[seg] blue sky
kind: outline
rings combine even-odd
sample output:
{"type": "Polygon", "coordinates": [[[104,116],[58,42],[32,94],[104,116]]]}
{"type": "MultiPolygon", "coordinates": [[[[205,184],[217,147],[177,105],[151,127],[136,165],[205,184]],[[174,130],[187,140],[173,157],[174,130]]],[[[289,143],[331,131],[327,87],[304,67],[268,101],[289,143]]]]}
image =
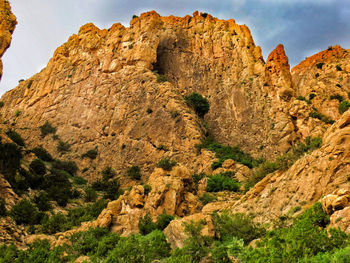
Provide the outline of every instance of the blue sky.
{"type": "Polygon", "coordinates": [[[47,63],[56,48],[67,41],[69,36],[77,32],[84,23],[92,22],[100,28],[109,28],[113,23],[120,22],[128,27],[132,15],[151,10],[155,10],[161,15],[167,16],[172,14],[178,16],[190,15],[196,10],[209,13],[216,17],[223,19],[235,19],[238,24],[246,24],[251,30],[255,43],[262,47],[265,59],[272,50],[280,43],[284,44],[291,65],[297,64],[306,57],[325,49],[329,46],[339,44],[345,48],[350,48],[350,0],[227,0],[195,0],[189,1],[177,0],[63,0],[10,0],[13,11],[17,17],[18,24],[13,36],[12,44],[3,57],[4,69],[4,74],[0,84],[0,96],[6,91],[15,87],[20,79],[25,79],[40,71],[47,63]]]}

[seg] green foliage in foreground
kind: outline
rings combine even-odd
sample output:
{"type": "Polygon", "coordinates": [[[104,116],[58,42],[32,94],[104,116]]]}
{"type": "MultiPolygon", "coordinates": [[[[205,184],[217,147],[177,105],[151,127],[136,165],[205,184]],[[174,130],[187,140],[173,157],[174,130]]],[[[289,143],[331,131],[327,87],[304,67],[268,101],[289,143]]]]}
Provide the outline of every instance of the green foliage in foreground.
{"type": "Polygon", "coordinates": [[[129,262],[147,263],[153,262],[176,263],[174,262],[188,263],[199,262],[204,259],[208,262],[230,263],[233,257],[237,262],[258,263],[286,262],[313,263],[350,263],[350,237],[339,230],[331,229],[327,230],[326,227],[329,222],[329,218],[323,211],[321,205],[318,203],[295,218],[291,226],[267,231],[260,225],[253,222],[251,217],[241,214],[234,214],[227,212],[213,214],[216,237],[202,236],[201,231],[207,222],[203,221],[184,223],[184,229],[188,236],[183,248],[171,251],[164,235],[160,230],[154,230],[146,235],[134,234],[128,237],[122,237],[103,228],[98,228],[74,234],[70,238],[71,244],[50,249],[50,245],[46,240],[37,241],[26,250],[19,250],[13,245],[0,245],[0,262],[22,263],[61,262],[72,262],[80,256],[88,256],[92,262],[124,263],[129,262]],[[255,248],[248,246],[249,242],[258,238],[255,248]]]}

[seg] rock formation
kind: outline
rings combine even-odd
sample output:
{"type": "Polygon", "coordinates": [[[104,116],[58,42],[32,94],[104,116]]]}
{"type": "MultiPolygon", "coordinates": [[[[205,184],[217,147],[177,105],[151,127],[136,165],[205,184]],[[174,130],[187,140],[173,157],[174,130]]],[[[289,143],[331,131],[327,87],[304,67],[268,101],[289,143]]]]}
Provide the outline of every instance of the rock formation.
{"type": "Polygon", "coordinates": [[[11,11],[10,5],[8,1],[9,0],[1,0],[0,3],[0,56],[0,79],[1,81],[3,67],[1,59],[2,56],[6,50],[10,45],[10,44],[15,27],[17,23],[16,18],[11,11]]]}
{"type": "MultiPolygon", "coordinates": [[[[85,25],[63,45],[59,47],[45,69],[7,93],[1,99],[5,105],[0,111],[5,118],[16,122],[16,127],[29,128],[21,132],[30,145],[41,144],[53,154],[57,154],[56,147],[58,142],[49,136],[41,139],[38,127],[48,121],[57,128],[57,133],[62,141],[68,141],[73,150],[65,156],[78,162],[79,166],[89,168],[85,175],[92,177],[107,164],[122,173],[131,165],[139,165],[144,173],[149,175],[157,161],[164,156],[173,158],[182,163],[194,163],[190,169],[196,170],[200,161],[193,146],[204,136],[203,123],[185,103],[182,96],[196,91],[208,98],[211,108],[205,119],[209,126],[209,131],[222,143],[238,144],[255,155],[266,154],[267,159],[288,149],[296,138],[293,123],[287,111],[278,106],[276,96],[286,99],[293,96],[293,84],[286,90],[280,86],[289,81],[286,57],[273,56],[265,67],[260,48],[255,46],[247,26],[238,26],[233,20],[225,21],[196,13],[191,17],[162,17],[153,11],[132,19],[129,29],[115,23],[110,29],[100,30],[92,24],[85,25]],[[96,146],[99,152],[98,158],[93,161],[81,160],[81,154],[96,146]],[[284,67],[284,72],[281,76],[276,73],[279,67],[284,67]],[[273,63],[275,72],[265,72],[273,63]],[[164,82],[159,74],[164,75],[168,81],[164,82]],[[277,94],[270,93],[273,88],[277,94]]],[[[278,47],[276,54],[283,51],[278,47]]]]}
{"type": "MultiPolygon", "coordinates": [[[[100,30],[92,24],[85,25],[54,53],[46,68],[1,97],[0,115],[11,124],[11,128],[23,134],[29,148],[41,145],[55,157],[75,161],[83,172],[79,174],[91,180],[98,178],[101,170],[106,166],[114,167],[123,187],[133,187],[116,200],[111,202],[95,221],[83,223],[81,227],[51,236],[29,236],[25,242],[30,243],[36,238],[49,238],[54,245],[65,243],[71,234],[93,227],[109,227],[112,231],[125,236],[137,232],[139,219],[149,213],[154,220],[163,212],[180,217],[172,222],[164,231],[173,248],[183,246],[185,237],[182,222],[204,219],[207,223],[203,231],[209,235],[213,235],[211,212],[227,209],[237,212],[254,213],[257,221],[266,222],[308,207],[322,198],[324,210],[331,215],[331,225],[350,231],[349,193],[342,189],[349,189],[350,159],[350,111],[338,112],[338,104],[350,96],[350,52],[336,45],[309,58],[291,70],[282,44],[278,45],[265,62],[247,27],[236,24],[234,20],[224,21],[196,11],[193,16],[177,17],[162,17],[153,11],[132,19],[128,28],[116,23],[109,29],[100,30]],[[211,162],[217,160],[214,153],[204,149],[197,153],[195,145],[209,134],[222,144],[238,145],[255,157],[262,156],[269,160],[290,150],[296,142],[303,141],[309,136],[319,136],[323,142],[321,148],[304,155],[288,169],[269,174],[244,195],[220,193],[216,201],[203,206],[199,201],[206,188],[207,178],[202,179],[196,189],[192,179],[194,173],[216,174],[229,171],[236,173],[237,180],[244,182],[253,173],[251,169],[230,159],[223,162],[222,167],[212,171],[211,162]],[[210,109],[203,119],[185,102],[184,96],[197,91],[209,100],[210,109]],[[125,176],[126,170],[135,165],[139,166],[143,175],[142,180],[153,189],[149,192],[134,180],[125,176]],[[179,162],[170,172],[155,167],[157,162],[166,157],[179,162]],[[47,121],[57,129],[56,135],[41,136],[40,127],[47,121]],[[71,150],[63,154],[56,148],[60,141],[69,143],[71,150]],[[82,158],[83,153],[95,148],[98,153],[96,159],[82,158]]],[[[15,18],[9,14],[10,20],[2,20],[0,35],[8,36],[0,41],[6,50],[15,24],[15,18]]],[[[0,181],[0,195],[9,196],[16,202],[16,197],[6,183],[0,181]]],[[[8,2],[2,1],[4,7],[9,7],[8,2]]]]}

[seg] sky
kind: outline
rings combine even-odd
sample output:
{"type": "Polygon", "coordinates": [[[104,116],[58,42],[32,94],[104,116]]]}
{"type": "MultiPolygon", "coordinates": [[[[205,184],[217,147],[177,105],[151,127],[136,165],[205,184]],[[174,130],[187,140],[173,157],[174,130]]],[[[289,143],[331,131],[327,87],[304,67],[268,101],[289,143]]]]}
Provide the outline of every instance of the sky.
{"type": "Polygon", "coordinates": [[[92,22],[101,29],[108,28],[115,23],[120,22],[127,27],[133,15],[152,10],[156,11],[163,16],[173,15],[178,16],[192,15],[194,11],[206,12],[221,19],[234,19],[239,24],[245,24],[250,28],[255,44],[262,47],[264,58],[280,43],[284,45],[290,64],[294,66],[307,57],[338,43],[344,48],[350,49],[350,0],[190,0],[85,0],[10,0],[13,12],[17,18],[18,24],[13,35],[11,46],[3,56],[3,75],[0,85],[0,96],[5,92],[16,87],[20,79],[27,79],[45,67],[57,47],[67,41],[70,35],[77,33],[82,25],[92,22]]]}

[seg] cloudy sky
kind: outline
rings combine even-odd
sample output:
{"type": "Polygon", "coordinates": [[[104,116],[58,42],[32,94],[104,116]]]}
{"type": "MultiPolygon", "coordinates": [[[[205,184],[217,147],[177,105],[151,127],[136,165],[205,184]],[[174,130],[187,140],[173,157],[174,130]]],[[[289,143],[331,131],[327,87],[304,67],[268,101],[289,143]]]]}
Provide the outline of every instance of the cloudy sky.
{"type": "Polygon", "coordinates": [[[0,84],[0,96],[6,91],[15,87],[20,79],[25,79],[40,71],[47,63],[56,48],[68,40],[69,36],[77,32],[82,24],[92,22],[100,28],[109,28],[113,23],[120,22],[128,27],[132,15],[151,10],[155,10],[163,16],[171,15],[182,16],[192,13],[196,10],[209,13],[216,17],[223,19],[234,18],[238,24],[246,24],[250,29],[256,44],[261,46],[265,59],[278,43],[284,44],[291,65],[297,64],[306,57],[325,49],[331,45],[339,44],[345,48],[350,48],[350,0],[190,0],[73,0],[10,0],[13,12],[17,16],[18,24],[13,36],[12,44],[3,57],[4,69],[4,74],[0,84]]]}

